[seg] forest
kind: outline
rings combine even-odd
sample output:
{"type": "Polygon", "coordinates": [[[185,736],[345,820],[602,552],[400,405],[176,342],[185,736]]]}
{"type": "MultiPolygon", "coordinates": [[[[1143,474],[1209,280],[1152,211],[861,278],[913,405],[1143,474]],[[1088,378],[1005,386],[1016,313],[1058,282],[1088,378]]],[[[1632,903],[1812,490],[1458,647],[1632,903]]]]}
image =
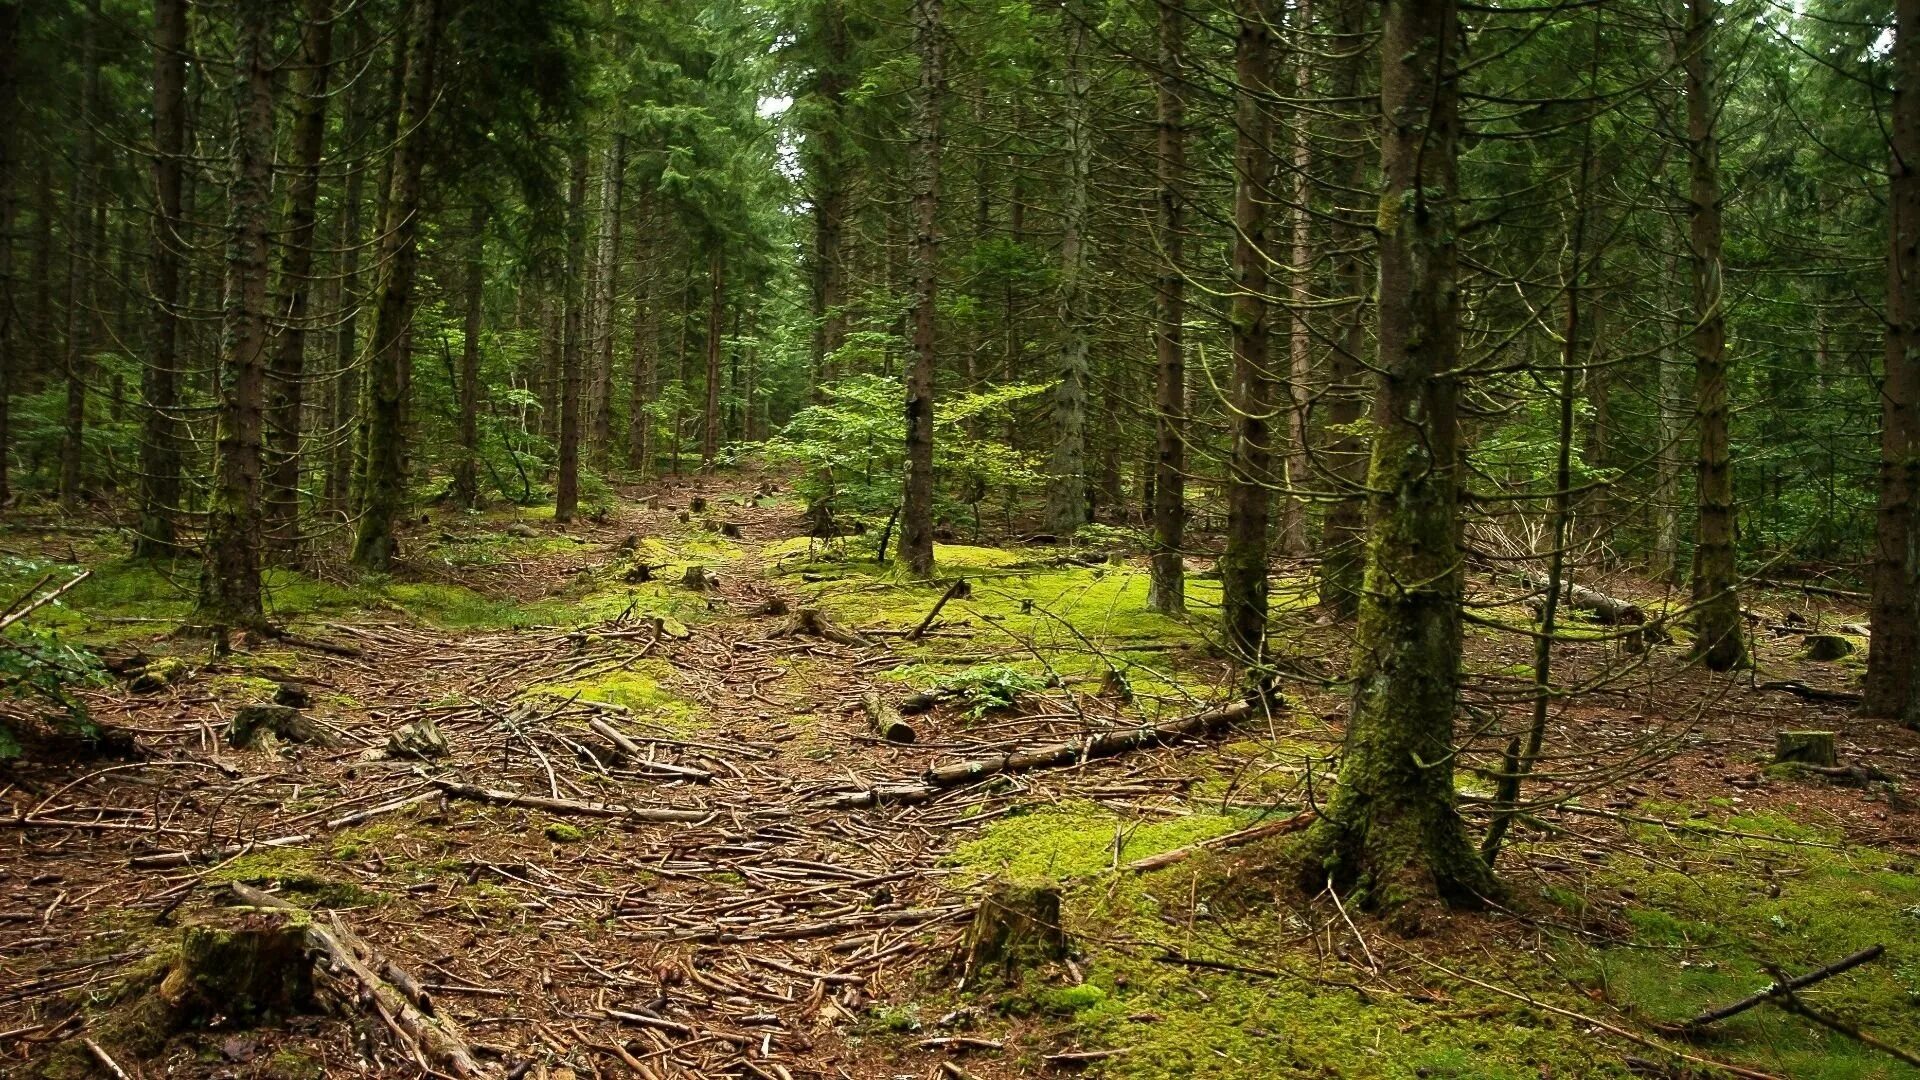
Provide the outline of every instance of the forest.
{"type": "Polygon", "coordinates": [[[1920,1080],[1920,127],[1920,0],[0,0],[0,1075],[38,1078],[1008,1080],[1014,1077],[1920,1080]]]}

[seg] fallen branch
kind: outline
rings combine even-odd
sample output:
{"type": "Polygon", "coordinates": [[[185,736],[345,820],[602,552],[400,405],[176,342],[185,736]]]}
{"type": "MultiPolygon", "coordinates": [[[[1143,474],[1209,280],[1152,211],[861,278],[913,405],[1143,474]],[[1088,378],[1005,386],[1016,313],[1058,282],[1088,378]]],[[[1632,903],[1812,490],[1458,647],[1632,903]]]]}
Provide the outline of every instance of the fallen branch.
{"type": "Polygon", "coordinates": [[[1215,732],[1237,723],[1253,714],[1256,702],[1245,700],[1210,709],[1173,721],[1103,733],[1085,739],[1044,745],[946,764],[930,766],[920,780],[882,783],[857,791],[843,793],[827,801],[829,808],[850,809],[890,804],[909,805],[930,801],[941,792],[989,776],[1071,766],[1095,759],[1157,746],[1180,737],[1215,732]]]}
{"type": "Polygon", "coordinates": [[[658,822],[703,823],[713,818],[713,812],[705,810],[658,807],[636,807],[523,794],[436,778],[431,781],[441,790],[454,797],[496,805],[513,806],[544,810],[552,813],[658,822]]]}
{"type": "Polygon", "coordinates": [[[1863,701],[1863,696],[1856,692],[1833,690],[1812,687],[1796,680],[1767,681],[1757,685],[1758,690],[1776,690],[1790,693],[1807,701],[1822,704],[1857,705],[1863,701]]]}
{"type": "Polygon", "coordinates": [[[970,589],[966,578],[962,577],[956,579],[947,589],[919,625],[906,635],[906,640],[917,640],[929,629],[945,605],[952,599],[969,593],[970,589]]]}
{"type": "MultiPolygon", "coordinates": [[[[15,600],[13,607],[17,610],[11,610],[4,617],[0,617],[0,630],[4,630],[30,615],[35,611],[55,601],[90,576],[92,570],[82,570],[73,578],[51,591],[26,602],[22,607],[22,600],[15,600]]],[[[44,577],[41,582],[33,587],[25,596],[31,596],[46,582],[44,577]]]]}
{"type": "Polygon", "coordinates": [[[1778,981],[1756,993],[1733,1003],[1700,1014],[1686,1021],[1678,1027],[1685,1032],[1694,1032],[1706,1026],[1739,1014],[1764,1003],[1791,996],[1795,992],[1876,959],[1884,953],[1884,946],[1876,944],[1807,974],[1784,981],[1778,981]]]}
{"type": "Polygon", "coordinates": [[[1145,872],[1180,863],[1202,851],[1231,849],[1274,836],[1290,834],[1304,828],[1317,818],[1317,812],[1308,810],[1283,820],[1264,823],[1189,845],[1137,859],[1122,867],[1129,872],[1145,872]]]}

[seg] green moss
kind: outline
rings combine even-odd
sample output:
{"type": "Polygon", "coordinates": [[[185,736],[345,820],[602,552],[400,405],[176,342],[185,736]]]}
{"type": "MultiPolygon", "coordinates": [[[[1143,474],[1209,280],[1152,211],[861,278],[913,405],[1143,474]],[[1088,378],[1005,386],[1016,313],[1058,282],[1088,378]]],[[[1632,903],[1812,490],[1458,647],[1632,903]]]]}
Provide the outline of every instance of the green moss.
{"type": "Polygon", "coordinates": [[[662,681],[671,676],[672,665],[665,661],[648,661],[637,662],[624,670],[597,678],[542,685],[535,692],[545,696],[571,698],[622,706],[637,716],[674,728],[687,728],[697,726],[700,713],[697,705],[678,697],[662,686],[662,681]]]}
{"type": "Polygon", "coordinates": [[[552,821],[545,824],[543,831],[547,839],[556,843],[572,843],[581,841],[586,838],[586,833],[581,828],[566,822],[552,821]]]}
{"type": "Polygon", "coordinates": [[[1237,817],[1201,813],[1165,820],[1137,821],[1124,818],[1089,802],[1069,801],[1030,813],[1002,818],[989,825],[980,837],[961,845],[950,858],[955,864],[1017,879],[1040,878],[1066,879],[1094,874],[1145,856],[1192,844],[1233,830],[1242,823],[1237,817]]]}
{"type": "Polygon", "coordinates": [[[278,684],[271,679],[245,675],[218,675],[207,680],[207,687],[210,692],[230,703],[243,704],[264,704],[272,701],[278,689],[278,684]]]}
{"type": "Polygon", "coordinates": [[[308,849],[296,847],[259,848],[235,858],[209,872],[204,881],[216,885],[236,882],[275,889],[284,899],[312,908],[340,908],[368,906],[379,902],[379,895],[351,882],[331,878],[315,870],[316,855],[308,849]]]}

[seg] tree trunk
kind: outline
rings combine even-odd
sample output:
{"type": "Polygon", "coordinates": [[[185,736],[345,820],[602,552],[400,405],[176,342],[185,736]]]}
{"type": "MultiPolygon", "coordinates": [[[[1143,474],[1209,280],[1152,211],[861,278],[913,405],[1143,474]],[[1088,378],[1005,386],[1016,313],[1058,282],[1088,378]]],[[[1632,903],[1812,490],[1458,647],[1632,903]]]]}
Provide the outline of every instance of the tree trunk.
{"type": "Polygon", "coordinates": [[[480,503],[478,484],[479,436],[478,431],[480,342],[484,312],[483,306],[486,275],[485,245],[488,211],[485,202],[477,202],[471,212],[468,258],[463,293],[464,312],[463,343],[457,391],[459,407],[458,425],[460,449],[453,476],[453,496],[455,504],[464,509],[475,509],[480,503]]]}
{"type": "Polygon", "coordinates": [[[1255,669],[1262,663],[1267,615],[1272,450],[1269,433],[1273,383],[1268,366],[1269,331],[1268,278],[1265,245],[1273,165],[1267,110],[1261,99],[1268,91],[1272,68],[1271,30],[1264,0],[1238,0],[1238,27],[1235,51],[1235,100],[1234,289],[1230,314],[1233,360],[1230,412],[1232,437],[1228,481],[1228,520],[1226,548],[1221,560],[1223,636],[1231,659],[1243,668],[1255,669]]]}
{"type": "Polygon", "coordinates": [[[72,507],[78,503],[85,464],[86,401],[92,343],[96,269],[93,262],[97,250],[92,246],[94,186],[99,170],[96,146],[102,65],[98,53],[98,26],[102,18],[99,0],[87,0],[81,15],[79,62],[84,74],[78,117],[73,181],[70,187],[69,267],[65,341],[65,409],[58,489],[62,502],[72,507]]]}
{"type": "Polygon", "coordinates": [[[712,246],[709,255],[709,286],[707,328],[705,346],[705,395],[702,426],[702,469],[709,472],[714,466],[719,443],[720,418],[721,363],[723,348],[723,324],[725,300],[723,253],[720,238],[716,236],[711,240],[712,246]]]}
{"type": "Polygon", "coordinates": [[[1062,331],[1060,378],[1053,401],[1054,441],[1050,459],[1045,516],[1048,531],[1065,540],[1089,519],[1086,474],[1086,425],[1088,401],[1090,327],[1085,279],[1088,261],[1087,244],[1092,146],[1089,75],[1086,55],[1088,32],[1087,15],[1074,0],[1069,0],[1060,9],[1065,39],[1065,86],[1064,135],[1067,171],[1062,227],[1058,316],[1062,331]]]}
{"type": "MultiPolygon", "coordinates": [[[[345,508],[355,467],[356,439],[350,434],[358,428],[357,409],[362,372],[359,365],[357,329],[362,298],[358,283],[361,236],[360,220],[365,166],[357,163],[348,165],[340,206],[338,282],[339,298],[330,430],[331,452],[324,499],[330,508],[345,508]]],[[[361,131],[356,80],[347,89],[348,132],[355,133],[361,131]]]]}
{"type": "Polygon", "coordinates": [[[821,387],[835,377],[831,359],[844,343],[846,328],[843,240],[849,188],[844,133],[846,108],[845,97],[849,84],[850,42],[844,0],[819,0],[815,8],[815,28],[822,38],[823,54],[816,70],[814,93],[823,109],[819,126],[808,143],[815,148],[808,158],[809,174],[813,184],[814,232],[812,275],[813,315],[816,323],[812,344],[811,397],[821,401],[821,387]]]}
{"type": "MultiPolygon", "coordinates": [[[[1287,385],[1288,433],[1286,496],[1282,498],[1276,543],[1285,555],[1300,556],[1308,552],[1305,490],[1309,488],[1309,411],[1312,366],[1311,333],[1307,318],[1312,295],[1311,178],[1312,151],[1308,113],[1303,109],[1293,118],[1291,251],[1289,373],[1287,385]]],[[[1314,53],[1308,43],[1312,17],[1310,0],[1296,0],[1294,7],[1294,55],[1296,94],[1301,102],[1312,100],[1312,64],[1314,53]]]]}
{"type": "Polygon", "coordinates": [[[1387,907],[1423,894],[1469,906],[1492,894],[1496,884],[1463,829],[1455,808],[1453,730],[1461,655],[1461,570],[1459,496],[1456,205],[1457,74],[1452,57],[1460,34],[1455,0],[1387,0],[1381,45],[1382,169],[1385,185],[1379,207],[1378,378],[1369,487],[1369,548],[1352,674],[1355,688],[1338,789],[1313,833],[1305,864],[1311,877],[1340,889],[1355,888],[1372,907],[1387,907]]]}
{"type": "MultiPolygon", "coordinates": [[[[1655,533],[1650,572],[1659,581],[1678,585],[1682,576],[1679,555],[1681,482],[1684,461],[1682,447],[1689,407],[1685,366],[1671,345],[1663,343],[1655,359],[1657,366],[1657,431],[1659,442],[1655,465],[1656,473],[1652,498],[1655,533]]],[[[1678,286],[1677,256],[1669,255],[1663,282],[1678,286]]]]}
{"type": "Polygon", "coordinates": [[[268,421],[268,469],[265,488],[265,523],[269,545],[282,550],[297,543],[300,495],[301,443],[304,407],[306,322],[311,286],[317,202],[327,123],[327,97],[333,46],[333,0],[307,0],[299,67],[296,73],[291,167],[286,224],[286,245],[281,276],[285,298],[284,319],[269,376],[272,398],[268,421]]]}
{"type": "Polygon", "coordinates": [[[11,501],[9,458],[12,447],[10,427],[10,393],[19,362],[15,344],[19,326],[14,269],[14,233],[17,217],[18,186],[16,181],[18,145],[16,135],[21,113],[18,101],[17,53],[23,5],[12,0],[0,0],[0,507],[11,501]]]}
{"type": "Polygon", "coordinates": [[[899,557],[911,577],[928,578],[934,573],[934,554],[932,516],[934,428],[935,321],[938,275],[938,255],[936,225],[939,194],[941,139],[940,121],[945,88],[943,0],[914,0],[914,39],[920,66],[918,85],[913,98],[912,201],[914,215],[912,353],[905,383],[906,454],[899,557]]]}
{"type": "Polygon", "coordinates": [[[560,380],[560,405],[558,423],[558,474],[555,487],[555,521],[563,524],[573,521],[578,505],[578,489],[584,307],[588,275],[585,264],[587,160],[584,150],[576,152],[571,167],[568,201],[567,252],[560,380]]]}
{"type": "Polygon", "coordinates": [[[1157,228],[1162,261],[1156,279],[1155,343],[1156,365],[1155,455],[1153,477],[1154,550],[1151,558],[1148,605],[1154,611],[1176,615],[1185,612],[1183,548],[1185,523],[1186,424],[1184,354],[1184,236],[1186,141],[1183,89],[1186,76],[1184,0],[1157,0],[1158,54],[1155,72],[1157,111],[1157,228]]]}
{"type": "MultiPolygon", "coordinates": [[[[1369,246],[1367,228],[1352,211],[1338,212],[1331,232],[1338,260],[1335,273],[1351,297],[1340,312],[1341,328],[1331,353],[1327,392],[1325,475],[1336,491],[1322,522],[1319,594],[1330,615],[1342,620],[1357,614],[1364,566],[1363,538],[1367,460],[1365,437],[1356,429],[1365,414],[1365,370],[1361,362],[1366,340],[1366,300],[1372,284],[1364,252],[1369,246]]],[[[1343,201],[1366,189],[1366,153],[1371,125],[1362,110],[1361,89],[1367,55],[1366,0],[1340,0],[1334,14],[1335,59],[1329,92],[1342,111],[1335,136],[1339,148],[1333,159],[1333,185],[1343,201]]]]}
{"type": "Polygon", "coordinates": [[[142,368],[142,392],[145,408],[140,458],[140,522],[133,545],[136,558],[166,558],[179,553],[176,516],[182,500],[182,455],[176,418],[180,331],[181,269],[184,258],[182,174],[186,131],[185,90],[186,76],[187,0],[156,0],[154,7],[154,161],[155,206],[151,250],[154,331],[150,356],[142,368]]]}
{"type": "Polygon", "coordinates": [[[1736,584],[1735,522],[1729,440],[1725,310],[1723,305],[1721,200],[1717,135],[1718,97],[1711,52],[1719,0],[1688,0],[1688,24],[1682,50],[1687,102],[1687,144],[1690,180],[1691,260],[1694,324],[1689,339],[1695,361],[1695,416],[1698,429],[1697,484],[1698,515],[1692,579],[1694,651],[1711,671],[1728,671],[1747,662],[1736,584]]]}
{"type": "Polygon", "coordinates": [[[562,361],[564,338],[564,304],[556,301],[550,288],[542,291],[540,311],[541,331],[539,391],[541,409],[540,432],[546,439],[557,444],[560,430],[559,421],[561,399],[562,361]]]}
{"type": "Polygon", "coordinates": [[[1889,207],[1890,225],[1880,471],[1871,615],[1871,645],[1862,711],[1873,716],[1902,719],[1920,726],[1920,681],[1914,670],[1920,663],[1920,511],[1920,0],[1897,0],[1894,38],[1889,207]]]}
{"type": "Polygon", "coordinates": [[[646,413],[657,393],[656,381],[658,333],[657,303],[649,297],[648,257],[650,253],[647,217],[644,210],[635,226],[635,301],[633,330],[628,441],[628,466],[636,473],[645,473],[651,466],[651,419],[646,413]]]}
{"type": "Polygon", "coordinates": [[[600,253],[596,282],[596,320],[593,407],[591,413],[589,457],[596,468],[604,470],[609,460],[612,432],[614,325],[613,316],[617,285],[622,223],[620,209],[622,201],[625,145],[623,136],[616,133],[607,152],[602,180],[600,253]]]}
{"type": "Polygon", "coordinates": [[[397,545],[395,526],[405,504],[405,404],[407,360],[417,267],[422,174],[426,149],[420,130],[432,105],[435,67],[441,29],[440,0],[411,0],[398,140],[394,145],[378,263],[385,275],[375,320],[368,384],[366,465],[360,504],[360,519],[353,560],[361,568],[384,573],[391,568],[397,545]]]}
{"type": "Polygon", "coordinates": [[[205,551],[195,623],[215,630],[265,628],[261,581],[263,432],[266,352],[268,346],[269,208],[274,131],[272,84],[272,0],[236,0],[233,105],[236,126],[230,156],[221,380],[213,484],[208,512],[205,551]]]}

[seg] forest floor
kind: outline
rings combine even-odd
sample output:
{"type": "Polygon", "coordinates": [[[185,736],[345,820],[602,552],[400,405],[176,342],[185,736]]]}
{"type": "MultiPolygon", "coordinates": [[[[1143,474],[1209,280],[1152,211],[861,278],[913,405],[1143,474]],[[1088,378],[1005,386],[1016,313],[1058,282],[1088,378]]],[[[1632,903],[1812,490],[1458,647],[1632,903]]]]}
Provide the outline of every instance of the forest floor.
{"type": "MultiPolygon", "coordinates": [[[[1085,547],[942,545],[941,575],[971,583],[915,638],[946,586],[906,583],[872,557],[873,536],[810,542],[798,503],[745,473],[621,492],[603,518],[560,528],[536,511],[434,512],[407,537],[408,573],[378,584],[275,571],[275,615],[298,636],[224,654],[169,633],[189,607],[191,578],[124,560],[124,533],[19,514],[0,533],[0,582],[19,592],[50,571],[94,575],[35,620],[118,657],[164,658],[143,690],[124,679],[85,692],[98,721],[135,734],[138,758],[102,761],[39,745],[0,777],[0,1074],[194,1076],[420,1075],[413,1048],[347,994],[327,1011],[256,1029],[155,1030],[133,1020],[190,925],[227,918],[237,883],[272,893],[355,935],[414,979],[482,1056],[513,1076],[1004,1077],[1080,1073],[1116,1077],[1920,1077],[1891,1054],[1768,1005],[1684,1038],[1673,1026],[1704,1010],[1877,944],[1886,954],[1803,992],[1801,1001],[1895,1047],[1920,1051],[1919,735],[1766,684],[1848,691],[1860,660],[1817,663],[1801,655],[1808,627],[1852,633],[1859,605],[1783,592],[1753,597],[1759,671],[1724,680],[1690,668],[1677,644],[1635,653],[1604,627],[1562,652],[1557,676],[1587,689],[1554,710],[1542,779],[1498,866],[1509,893],[1490,913],[1410,912],[1385,925],[1327,895],[1301,896],[1282,865],[1288,824],[1324,794],[1340,738],[1347,631],[1319,617],[1305,567],[1284,568],[1275,586],[1274,647],[1292,673],[1279,703],[1224,731],[1062,767],[998,773],[898,800],[930,767],[1204,712],[1228,699],[1228,674],[1206,643],[1217,583],[1192,581],[1193,622],[1144,614],[1144,565],[1085,547]],[[1072,956],[1014,979],[962,979],[954,957],[980,897],[995,877],[1058,884],[1072,956]],[[284,691],[303,688],[322,743],[227,744],[230,719],[284,691]],[[1839,731],[1837,775],[1768,766],[1776,729],[1839,731]],[[939,691],[906,745],[876,736],[859,699],[939,691]],[[390,732],[426,719],[445,734],[450,753],[424,761],[387,753],[390,732]],[[784,610],[819,609],[846,640],[794,631],[784,610]],[[709,567],[714,588],[683,586],[687,566],[709,567]]],[[[1468,628],[1470,716],[1515,726],[1528,709],[1530,640],[1476,623],[1468,628]]],[[[1476,616],[1525,623],[1524,596],[1477,576],[1476,616]]],[[[1490,783],[1463,767],[1469,822],[1484,825],[1490,783]]],[[[1604,582],[1653,609],[1679,603],[1638,581],[1604,582]]]]}

